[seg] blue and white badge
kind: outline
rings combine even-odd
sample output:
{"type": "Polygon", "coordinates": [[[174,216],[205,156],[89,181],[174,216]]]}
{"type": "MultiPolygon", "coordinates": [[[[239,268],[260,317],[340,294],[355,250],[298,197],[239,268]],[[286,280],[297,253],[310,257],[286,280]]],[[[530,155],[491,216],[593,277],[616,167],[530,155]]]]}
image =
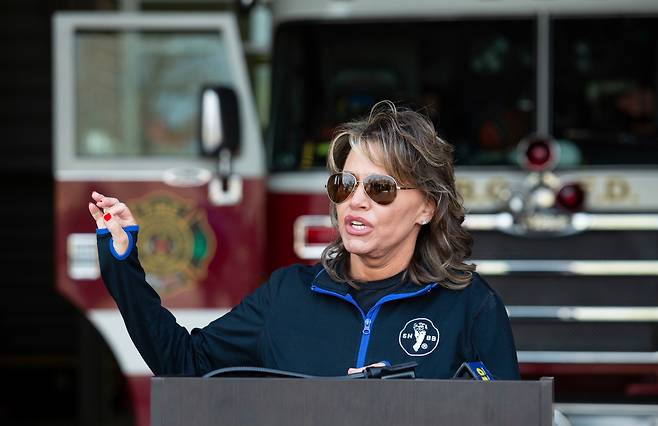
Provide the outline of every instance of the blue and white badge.
{"type": "Polygon", "coordinates": [[[425,356],[431,353],[438,345],[440,333],[429,318],[415,318],[406,323],[399,335],[399,343],[403,350],[410,356],[425,356]]]}

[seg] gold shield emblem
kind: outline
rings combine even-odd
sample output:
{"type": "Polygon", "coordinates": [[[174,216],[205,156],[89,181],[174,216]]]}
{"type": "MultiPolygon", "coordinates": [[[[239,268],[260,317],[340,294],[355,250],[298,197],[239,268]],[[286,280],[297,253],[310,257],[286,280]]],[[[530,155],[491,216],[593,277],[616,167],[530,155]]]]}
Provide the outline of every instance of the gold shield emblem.
{"type": "Polygon", "coordinates": [[[156,192],[129,203],[140,228],[137,246],[140,254],[140,259],[147,275],[147,281],[161,295],[166,295],[195,286],[202,280],[206,278],[208,265],[215,253],[216,241],[214,233],[208,222],[206,212],[191,200],[187,200],[168,192],[156,192]]]}

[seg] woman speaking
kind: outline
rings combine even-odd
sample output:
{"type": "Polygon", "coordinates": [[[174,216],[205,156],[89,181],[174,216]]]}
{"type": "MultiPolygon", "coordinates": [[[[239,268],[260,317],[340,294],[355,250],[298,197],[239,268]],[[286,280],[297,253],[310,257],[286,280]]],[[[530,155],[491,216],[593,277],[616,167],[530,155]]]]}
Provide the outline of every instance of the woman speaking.
{"type": "Polygon", "coordinates": [[[431,122],[413,110],[399,109],[386,100],[375,105],[367,118],[342,125],[333,139],[328,152],[329,178],[325,187],[331,203],[331,214],[338,238],[323,251],[321,263],[311,266],[293,265],[274,271],[267,281],[224,316],[190,333],[177,323],[172,314],[161,306],[160,298],[145,279],[136,248],[139,229],[128,207],[117,199],[94,192],[88,207],[97,225],[98,249],[102,276],[123,317],[132,340],[155,375],[201,375],[223,367],[256,366],[321,376],[339,376],[376,363],[417,362],[416,376],[426,378],[450,378],[464,361],[482,361],[497,379],[519,379],[515,346],[507,314],[500,298],[466,261],[471,251],[472,239],[461,226],[465,214],[455,185],[451,146],[439,138],[431,122]]]}

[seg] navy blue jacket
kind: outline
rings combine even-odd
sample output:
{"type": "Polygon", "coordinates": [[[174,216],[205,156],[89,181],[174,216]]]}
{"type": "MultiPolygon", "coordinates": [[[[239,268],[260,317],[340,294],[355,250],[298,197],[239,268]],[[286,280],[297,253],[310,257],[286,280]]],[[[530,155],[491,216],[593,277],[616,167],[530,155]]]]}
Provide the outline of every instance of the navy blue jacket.
{"type": "Polygon", "coordinates": [[[119,257],[112,247],[111,237],[107,230],[98,230],[98,248],[102,276],[123,317],[131,338],[147,364],[156,375],[200,375],[219,368],[234,366],[258,366],[322,376],[346,375],[347,369],[384,361],[394,364],[411,361],[417,362],[416,376],[426,378],[450,378],[463,361],[482,361],[497,379],[519,379],[519,374],[514,342],[506,311],[500,297],[475,273],[469,286],[462,290],[450,290],[433,283],[420,287],[411,283],[379,300],[368,312],[363,312],[350,295],[346,284],[333,281],[320,264],[312,266],[296,265],[276,270],[269,279],[227,314],[201,329],[187,330],[177,324],[172,314],[161,306],[160,298],[147,282],[136,249],[137,227],[127,227],[130,239],[129,252],[119,257]]]}

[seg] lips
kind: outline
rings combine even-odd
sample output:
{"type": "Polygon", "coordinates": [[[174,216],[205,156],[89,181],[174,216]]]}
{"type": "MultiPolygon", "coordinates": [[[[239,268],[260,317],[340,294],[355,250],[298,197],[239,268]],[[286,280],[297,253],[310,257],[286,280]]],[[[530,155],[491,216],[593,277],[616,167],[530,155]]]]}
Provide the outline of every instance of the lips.
{"type": "Polygon", "coordinates": [[[353,216],[349,215],[344,218],[344,224],[346,232],[351,235],[364,235],[372,231],[373,227],[371,223],[361,217],[353,216]]]}

